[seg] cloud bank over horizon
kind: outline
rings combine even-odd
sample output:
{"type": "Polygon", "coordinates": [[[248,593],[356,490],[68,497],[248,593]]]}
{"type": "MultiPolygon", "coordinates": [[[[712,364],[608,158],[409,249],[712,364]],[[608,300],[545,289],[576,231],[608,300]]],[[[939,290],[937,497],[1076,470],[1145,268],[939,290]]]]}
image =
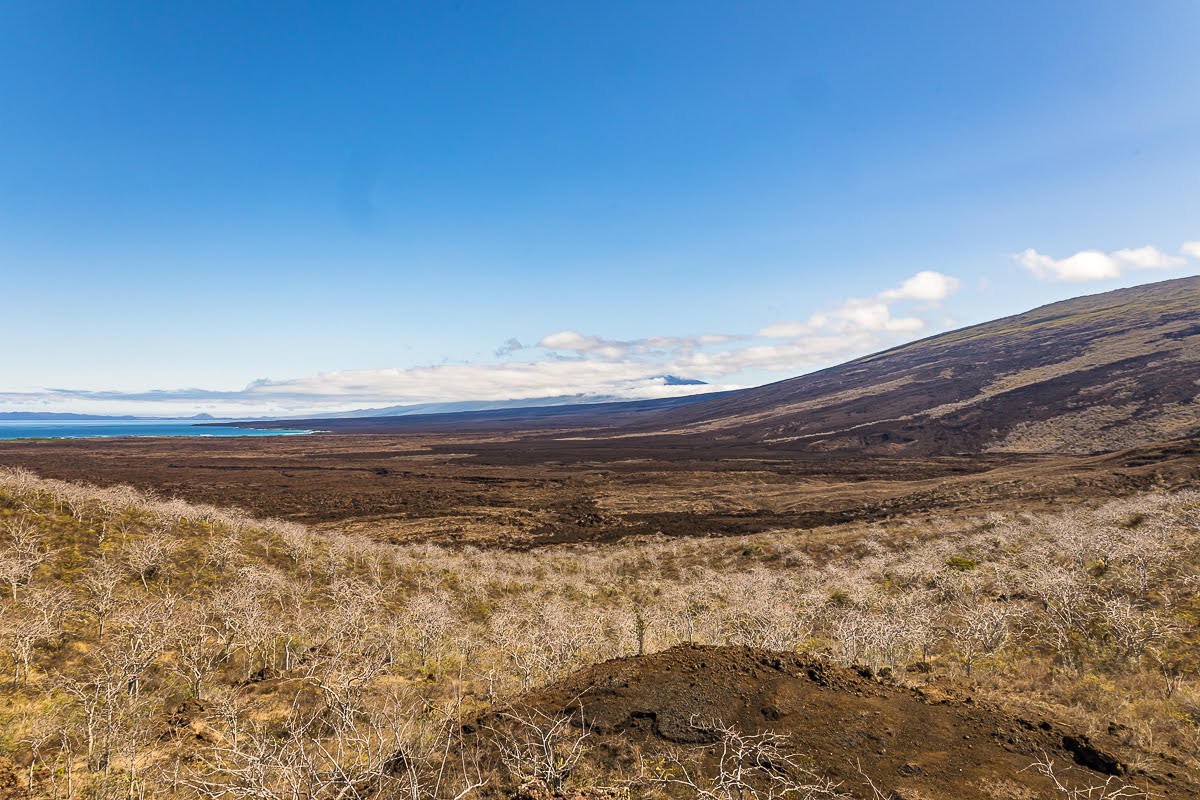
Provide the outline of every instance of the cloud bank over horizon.
{"type": "Polygon", "coordinates": [[[560,397],[650,399],[743,388],[746,375],[796,375],[914,338],[933,327],[929,317],[962,285],[960,279],[934,271],[921,271],[894,286],[868,297],[849,298],[834,307],[815,312],[806,319],[768,324],[752,334],[708,333],[692,336],[659,336],[621,341],[565,329],[544,335],[531,347],[511,338],[497,349],[493,361],[360,370],[340,370],[281,380],[259,379],[239,390],[225,391],[198,388],[131,391],[55,388],[18,392],[0,392],[0,410],[170,415],[203,412],[219,416],[247,416],[315,414],[369,407],[464,401],[504,401],[560,397]],[[704,384],[680,384],[674,377],[704,384]]]}
{"type": "MultiPolygon", "coordinates": [[[[239,389],[182,388],[141,390],[61,388],[0,391],[0,411],[190,416],[200,412],[225,417],[251,417],[316,415],[369,408],[469,401],[492,402],[560,398],[578,401],[643,400],[730,390],[802,374],[930,334],[957,324],[943,313],[943,304],[964,286],[958,277],[926,269],[872,295],[851,297],[799,319],[771,322],[750,333],[711,332],[695,335],[659,335],[636,339],[617,339],[567,328],[545,334],[529,346],[513,337],[494,349],[489,360],[371,369],[337,370],[284,379],[261,378],[239,389]]],[[[1030,247],[1012,258],[1038,281],[1076,283],[1118,278],[1128,273],[1175,270],[1200,260],[1200,241],[1186,241],[1174,255],[1151,245],[1105,252],[1090,248],[1058,260],[1030,247]]]]}

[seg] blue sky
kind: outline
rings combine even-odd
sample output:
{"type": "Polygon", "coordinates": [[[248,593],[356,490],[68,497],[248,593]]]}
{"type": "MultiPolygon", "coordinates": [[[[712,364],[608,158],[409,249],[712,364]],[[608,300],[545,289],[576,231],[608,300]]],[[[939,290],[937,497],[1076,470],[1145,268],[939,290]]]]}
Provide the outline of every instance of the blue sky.
{"type": "Polygon", "coordinates": [[[738,387],[790,376],[899,342],[1085,293],[1200,272],[1200,3],[1186,2],[802,2],[124,3],[0,2],[0,335],[8,345],[0,378],[0,409],[143,413],[292,413],[437,400],[522,398],[569,392],[642,397],[692,391],[661,382],[664,373],[738,387]]]}

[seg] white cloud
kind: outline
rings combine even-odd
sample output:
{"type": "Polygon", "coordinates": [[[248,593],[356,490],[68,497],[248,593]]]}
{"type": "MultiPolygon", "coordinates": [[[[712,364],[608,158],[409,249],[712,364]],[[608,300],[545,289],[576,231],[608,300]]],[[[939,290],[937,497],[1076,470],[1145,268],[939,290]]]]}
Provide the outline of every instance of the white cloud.
{"type": "Polygon", "coordinates": [[[1083,251],[1065,259],[1057,260],[1041,254],[1031,248],[1024,251],[1016,257],[1019,263],[1040,279],[1050,279],[1068,281],[1085,281],[1119,277],[1120,269],[1113,259],[1101,252],[1093,250],[1083,251]]]}
{"type": "Polygon", "coordinates": [[[1124,249],[1116,251],[1111,255],[1119,264],[1127,265],[1135,269],[1168,269],[1183,265],[1185,260],[1176,256],[1169,255],[1152,246],[1145,246],[1140,248],[1124,249]]]}
{"type": "Polygon", "coordinates": [[[735,341],[740,337],[721,334],[705,334],[697,338],[698,343],[703,345],[714,344],[720,344],[735,341]]]}
{"type": "Polygon", "coordinates": [[[132,392],[55,389],[0,393],[0,410],[165,416],[191,415],[202,411],[220,417],[303,416],[350,409],[435,402],[509,400],[578,396],[600,399],[654,399],[742,388],[729,382],[694,385],[670,383],[653,364],[629,364],[591,359],[532,361],[517,365],[487,364],[443,365],[405,369],[338,371],[289,380],[259,380],[238,391],[215,391],[195,389],[132,392]]]}
{"type": "Polygon", "coordinates": [[[595,336],[586,336],[571,330],[565,330],[545,336],[538,342],[538,346],[546,349],[598,355],[608,358],[619,358],[629,349],[625,343],[606,340],[595,336]]]}
{"type": "Polygon", "coordinates": [[[275,381],[256,381],[243,392],[263,398],[301,399],[310,398],[336,403],[409,403],[472,400],[526,399],[566,395],[604,395],[635,391],[652,396],[670,396],[679,393],[679,387],[667,387],[662,379],[663,365],[623,359],[581,357],[505,363],[441,365],[403,369],[336,371],[298,379],[275,381]]]}
{"type": "Polygon", "coordinates": [[[1181,252],[1190,257],[1200,259],[1200,241],[1190,241],[1184,243],[1181,248],[1181,252]]]}
{"type": "Polygon", "coordinates": [[[893,316],[892,305],[906,301],[922,301],[934,307],[960,287],[961,283],[957,278],[933,271],[922,271],[905,280],[897,287],[883,291],[871,298],[850,298],[834,309],[813,314],[806,322],[787,322],[775,323],[760,330],[757,335],[768,338],[792,338],[815,334],[823,331],[848,335],[857,332],[905,334],[918,332],[927,326],[926,321],[916,316],[893,316]]]}
{"type": "Polygon", "coordinates": [[[783,322],[779,323],[774,323],[763,328],[758,331],[758,336],[769,338],[788,338],[800,336],[810,330],[809,326],[805,323],[793,322],[783,322]]]}
{"type": "Polygon", "coordinates": [[[657,336],[625,341],[605,339],[597,336],[584,335],[572,330],[566,330],[547,335],[538,342],[538,346],[548,350],[617,359],[629,355],[641,355],[660,352],[686,351],[705,346],[734,342],[744,337],[722,334],[707,334],[696,337],[677,337],[657,336]]]}
{"type": "Polygon", "coordinates": [[[531,349],[512,338],[496,352],[495,361],[383,369],[334,371],[287,380],[258,379],[239,391],[155,390],[144,392],[101,392],[59,389],[36,392],[0,394],[0,407],[11,407],[149,414],[205,412],[235,416],[301,414],[379,406],[469,400],[515,400],[574,395],[636,399],[677,396],[736,387],[739,374],[798,374],[908,339],[929,325],[918,313],[932,308],[960,286],[958,279],[935,272],[920,272],[893,288],[865,298],[851,298],[832,308],[812,314],[806,321],[777,323],[763,328],[756,336],[717,334],[615,340],[568,330],[547,334],[531,349]],[[667,375],[707,381],[709,385],[676,385],[667,375]],[[895,310],[899,304],[917,305],[902,314],[895,310]]]}
{"type": "Polygon", "coordinates": [[[935,302],[939,302],[960,288],[961,283],[957,278],[933,271],[922,271],[903,282],[900,287],[882,292],[880,298],[886,300],[917,300],[935,302]]]}
{"type": "Polygon", "coordinates": [[[1039,279],[1072,282],[1083,282],[1116,278],[1128,270],[1169,269],[1184,265],[1185,259],[1165,253],[1152,245],[1138,248],[1121,249],[1108,253],[1092,249],[1081,251],[1064,259],[1055,259],[1030,248],[1015,256],[1017,261],[1039,279]]]}
{"type": "Polygon", "coordinates": [[[813,319],[822,321],[820,326],[847,333],[854,331],[906,333],[916,331],[925,327],[925,321],[916,317],[894,317],[888,303],[881,300],[850,300],[834,311],[821,315],[815,315],[813,319]]]}

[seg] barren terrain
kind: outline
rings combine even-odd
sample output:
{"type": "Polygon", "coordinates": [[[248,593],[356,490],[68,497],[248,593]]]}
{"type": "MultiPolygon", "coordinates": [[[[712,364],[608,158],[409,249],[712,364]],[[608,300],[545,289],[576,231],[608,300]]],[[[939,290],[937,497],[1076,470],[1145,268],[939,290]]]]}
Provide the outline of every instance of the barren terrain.
{"type": "Polygon", "coordinates": [[[725,536],[776,530],[806,529],[847,522],[912,518],[963,510],[973,513],[1018,508],[1041,509],[1153,489],[1194,485],[1200,476],[1200,440],[1190,439],[1097,456],[989,454],[970,456],[861,456],[772,452],[759,446],[685,440],[581,442],[562,436],[509,435],[320,435],[271,439],[219,439],[71,440],[0,443],[0,465],[26,467],[44,476],[107,485],[124,483],[196,502],[244,508],[252,514],[365,533],[389,541],[492,544],[521,547],[559,542],[609,542],[632,536],[725,536]]]}
{"type": "MultiPolygon", "coordinates": [[[[991,800],[998,796],[1054,796],[1051,780],[1030,765],[1045,758],[1054,761],[1060,772],[1095,784],[1128,771],[1113,754],[1121,751],[1120,739],[1107,732],[1090,737],[1046,719],[1024,716],[976,702],[951,688],[929,684],[913,689],[883,683],[853,671],[791,654],[744,648],[680,646],[654,655],[606,662],[523,698],[521,704],[550,714],[567,716],[595,739],[595,751],[608,760],[607,771],[617,772],[622,758],[632,759],[631,753],[691,753],[710,758],[726,726],[750,735],[766,732],[787,737],[788,746],[847,793],[869,795],[870,782],[887,787],[893,798],[945,797],[966,800],[991,800]]],[[[1149,792],[1174,799],[1193,796],[1197,788],[1182,780],[1164,763],[1164,771],[1138,781],[1149,792]]]]}

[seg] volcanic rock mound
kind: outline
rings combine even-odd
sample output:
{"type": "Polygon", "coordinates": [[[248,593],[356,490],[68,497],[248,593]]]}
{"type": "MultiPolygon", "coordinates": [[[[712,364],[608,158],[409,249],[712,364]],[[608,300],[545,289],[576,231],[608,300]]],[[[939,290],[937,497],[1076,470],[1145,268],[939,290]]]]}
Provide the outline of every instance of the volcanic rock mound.
{"type": "Polygon", "coordinates": [[[634,749],[645,753],[713,750],[715,722],[749,734],[772,732],[788,735],[790,749],[854,797],[873,797],[866,778],[892,798],[992,799],[999,797],[1048,798],[1062,796],[1031,764],[1048,757],[1054,761],[1056,774],[1073,786],[1130,784],[1155,797],[1200,798],[1188,776],[1170,771],[1179,765],[1163,763],[1159,774],[1148,774],[1129,768],[1116,741],[1105,737],[1094,740],[1049,721],[1025,719],[933,687],[910,689],[800,656],[746,648],[681,646],[656,654],[611,661],[582,670],[558,683],[523,697],[524,705],[546,715],[569,715],[591,732],[596,751],[610,755],[615,770],[634,749]]]}

